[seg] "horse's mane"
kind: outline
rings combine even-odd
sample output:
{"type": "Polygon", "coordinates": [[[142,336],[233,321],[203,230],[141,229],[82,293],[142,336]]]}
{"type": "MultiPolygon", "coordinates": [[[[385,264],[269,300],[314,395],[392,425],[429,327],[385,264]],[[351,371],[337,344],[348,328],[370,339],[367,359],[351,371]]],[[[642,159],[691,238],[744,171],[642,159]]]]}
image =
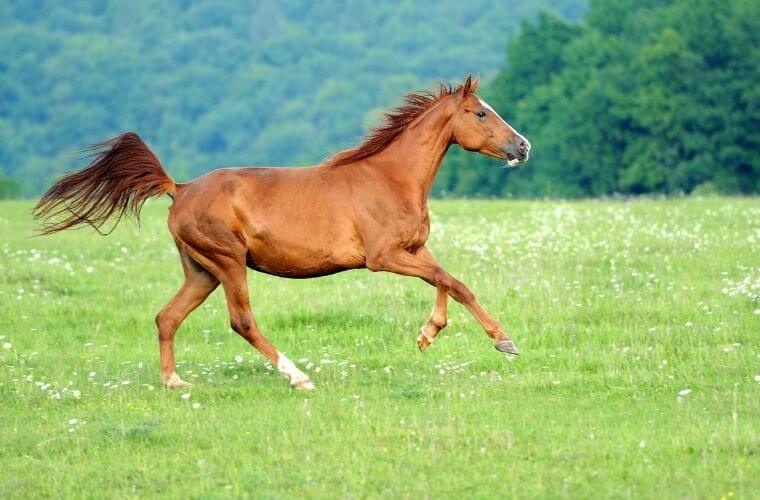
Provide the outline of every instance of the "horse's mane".
{"type": "Polygon", "coordinates": [[[339,152],[325,162],[333,166],[338,166],[356,162],[381,152],[391,144],[405,129],[409,124],[444,98],[457,92],[464,87],[468,93],[470,89],[471,76],[468,76],[466,83],[457,85],[445,82],[440,82],[438,91],[423,90],[409,93],[403,96],[401,105],[383,114],[383,120],[381,124],[370,129],[370,132],[358,146],[339,152]]]}

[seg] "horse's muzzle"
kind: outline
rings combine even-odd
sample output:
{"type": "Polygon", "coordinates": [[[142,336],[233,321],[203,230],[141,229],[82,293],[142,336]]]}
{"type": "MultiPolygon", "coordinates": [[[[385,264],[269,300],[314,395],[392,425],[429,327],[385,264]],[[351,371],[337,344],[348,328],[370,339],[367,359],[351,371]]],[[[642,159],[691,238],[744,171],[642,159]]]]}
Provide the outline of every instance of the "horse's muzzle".
{"type": "Polygon", "coordinates": [[[501,148],[505,158],[510,166],[515,166],[525,162],[529,159],[530,143],[524,137],[517,135],[504,146],[501,148]]]}

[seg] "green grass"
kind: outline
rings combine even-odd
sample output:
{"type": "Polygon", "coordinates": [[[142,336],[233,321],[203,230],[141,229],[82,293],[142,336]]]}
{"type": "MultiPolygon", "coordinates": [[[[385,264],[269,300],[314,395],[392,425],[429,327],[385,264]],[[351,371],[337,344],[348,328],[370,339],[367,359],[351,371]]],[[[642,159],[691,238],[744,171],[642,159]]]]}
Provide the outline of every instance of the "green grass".
{"type": "Polygon", "coordinates": [[[183,323],[177,338],[178,373],[195,384],[189,391],[166,391],[158,385],[158,350],[153,316],[181,284],[181,267],[165,224],[166,202],[147,206],[141,229],[124,223],[108,239],[83,231],[31,239],[30,202],[4,202],[0,211],[0,497],[220,497],[224,496],[279,497],[590,497],[750,498],[760,492],[760,252],[760,199],[681,199],[573,202],[433,202],[430,248],[447,269],[468,284],[516,342],[522,356],[511,362],[496,350],[473,318],[457,303],[450,307],[450,325],[425,354],[417,351],[415,334],[434,304],[434,290],[416,279],[359,270],[314,280],[289,280],[250,274],[253,313],[266,336],[310,375],[318,387],[314,393],[296,392],[231,329],[220,290],[183,323]]]}

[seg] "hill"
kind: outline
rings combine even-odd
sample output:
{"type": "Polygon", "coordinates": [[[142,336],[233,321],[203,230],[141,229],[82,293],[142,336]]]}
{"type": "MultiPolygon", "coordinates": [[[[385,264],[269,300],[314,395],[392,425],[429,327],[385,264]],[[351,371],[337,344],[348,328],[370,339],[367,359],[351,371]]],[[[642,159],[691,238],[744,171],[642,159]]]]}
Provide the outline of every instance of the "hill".
{"type": "Polygon", "coordinates": [[[422,0],[389,3],[360,0],[347,3],[333,0],[314,2],[177,1],[78,1],[66,2],[21,0],[0,3],[0,173],[17,179],[26,195],[36,194],[58,173],[84,164],[71,158],[77,148],[131,129],[142,135],[179,181],[220,166],[310,164],[356,142],[367,124],[373,123],[379,109],[391,106],[402,93],[431,84],[435,79],[461,79],[468,71],[490,77],[504,64],[504,44],[523,19],[532,18],[542,8],[564,17],[577,18],[585,7],[584,0],[513,0],[509,2],[422,0]]]}

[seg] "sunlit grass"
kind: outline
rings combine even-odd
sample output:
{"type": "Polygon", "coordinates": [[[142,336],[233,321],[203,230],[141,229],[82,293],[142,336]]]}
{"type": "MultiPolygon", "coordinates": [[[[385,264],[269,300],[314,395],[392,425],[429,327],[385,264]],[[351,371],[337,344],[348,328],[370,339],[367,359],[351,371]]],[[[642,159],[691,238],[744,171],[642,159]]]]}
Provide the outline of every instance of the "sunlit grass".
{"type": "Polygon", "coordinates": [[[165,223],[166,202],[147,206],[140,230],[126,223],[107,239],[83,231],[31,239],[30,202],[0,203],[0,496],[281,496],[412,497],[515,496],[752,497],[760,489],[760,449],[760,202],[756,199],[693,199],[622,202],[433,202],[430,249],[451,272],[468,284],[516,342],[522,356],[511,362],[495,350],[476,322],[459,304],[450,306],[450,325],[423,355],[416,350],[416,333],[433,305],[435,292],[420,280],[360,271],[300,282],[250,274],[252,308],[265,335],[312,377],[319,389],[313,393],[292,392],[283,378],[229,328],[223,297],[218,291],[184,323],[177,337],[178,372],[195,385],[188,390],[166,391],[158,384],[158,351],[153,317],[181,284],[181,269],[165,223]]]}

